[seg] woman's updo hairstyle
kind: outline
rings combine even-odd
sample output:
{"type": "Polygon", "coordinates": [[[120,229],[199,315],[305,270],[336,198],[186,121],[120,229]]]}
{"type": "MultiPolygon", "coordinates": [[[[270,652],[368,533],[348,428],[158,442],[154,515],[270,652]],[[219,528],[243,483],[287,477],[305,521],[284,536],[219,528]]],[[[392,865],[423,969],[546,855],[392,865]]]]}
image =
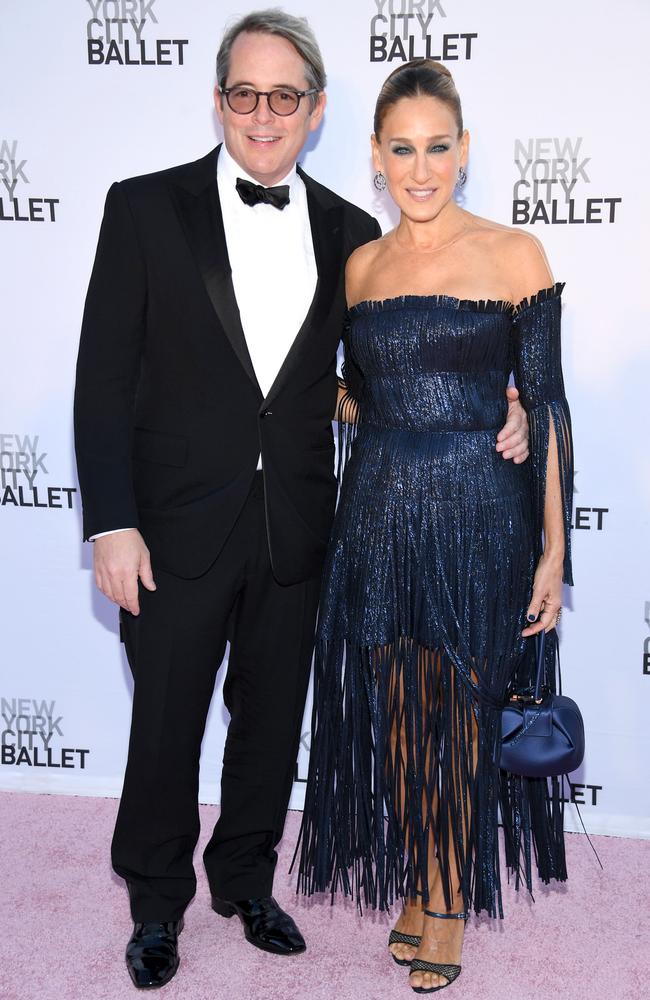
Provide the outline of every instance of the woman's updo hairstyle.
{"type": "Polygon", "coordinates": [[[397,102],[405,98],[424,96],[435,97],[449,107],[457,123],[459,138],[463,131],[463,124],[461,102],[451,74],[446,66],[433,60],[420,57],[399,66],[387,77],[377,99],[374,117],[374,133],[378,139],[387,113],[397,102]]]}

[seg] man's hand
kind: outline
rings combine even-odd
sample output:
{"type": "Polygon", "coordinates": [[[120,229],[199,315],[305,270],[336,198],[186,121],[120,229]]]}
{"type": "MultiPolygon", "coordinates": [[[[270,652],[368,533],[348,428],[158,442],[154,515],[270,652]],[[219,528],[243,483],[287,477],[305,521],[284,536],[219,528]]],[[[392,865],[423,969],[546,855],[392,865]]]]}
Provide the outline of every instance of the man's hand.
{"type": "Polygon", "coordinates": [[[111,600],[134,615],[139,615],[138,586],[138,576],[146,588],[153,592],[156,588],[152,573],[149,551],[138,529],[128,529],[97,538],[94,543],[94,559],[95,581],[100,591],[111,600]]]}
{"type": "Polygon", "coordinates": [[[496,450],[501,453],[504,459],[512,459],[515,464],[519,464],[525,461],[529,455],[528,441],[529,437],[529,429],[527,416],[519,400],[518,390],[514,387],[508,387],[506,391],[508,402],[508,413],[506,423],[497,436],[496,450]]]}

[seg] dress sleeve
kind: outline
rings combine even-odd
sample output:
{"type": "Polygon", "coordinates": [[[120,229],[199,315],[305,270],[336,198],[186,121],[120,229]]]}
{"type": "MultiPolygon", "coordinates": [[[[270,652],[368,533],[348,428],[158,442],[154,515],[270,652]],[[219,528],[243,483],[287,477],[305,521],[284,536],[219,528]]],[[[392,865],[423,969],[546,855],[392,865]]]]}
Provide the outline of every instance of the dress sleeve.
{"type": "MultiPolygon", "coordinates": [[[[344,395],[341,400],[337,414],[340,427],[345,424],[356,424],[360,418],[360,406],[362,399],[364,380],[363,375],[354,359],[350,341],[350,330],[351,322],[349,308],[345,312],[341,339],[344,347],[344,358],[342,366],[342,376],[339,380],[339,387],[344,390],[344,395]]],[[[366,216],[366,225],[362,237],[351,246],[350,252],[369,242],[375,241],[382,237],[382,230],[377,220],[366,216]]]]}
{"type": "Polygon", "coordinates": [[[559,283],[542,291],[516,305],[513,316],[515,383],[528,416],[530,433],[530,457],[533,486],[535,524],[541,534],[543,529],[550,428],[554,431],[557,447],[565,545],[563,579],[565,583],[573,585],[570,543],[574,476],[573,445],[570,412],[565,393],[561,364],[561,294],[565,284],[559,283]]]}
{"type": "Polygon", "coordinates": [[[353,358],[350,341],[350,315],[346,309],[341,340],[344,348],[344,357],[342,367],[342,377],[339,381],[339,385],[344,391],[337,408],[338,433],[338,452],[337,477],[340,484],[348,460],[361,418],[361,405],[364,381],[363,376],[353,358]]]}
{"type": "Polygon", "coordinates": [[[342,369],[342,379],[338,382],[345,391],[346,397],[349,397],[349,402],[358,404],[361,400],[363,385],[363,376],[354,359],[350,342],[350,320],[349,313],[346,309],[343,328],[342,339],[344,354],[342,369]]]}

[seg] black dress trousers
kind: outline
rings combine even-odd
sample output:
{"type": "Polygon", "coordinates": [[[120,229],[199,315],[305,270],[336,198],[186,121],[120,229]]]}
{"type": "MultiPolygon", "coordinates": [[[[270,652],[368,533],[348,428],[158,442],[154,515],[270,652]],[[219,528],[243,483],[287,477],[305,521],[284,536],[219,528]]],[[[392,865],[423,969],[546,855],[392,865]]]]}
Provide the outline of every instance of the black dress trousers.
{"type": "Polygon", "coordinates": [[[133,713],[127,768],[112,846],[113,869],[128,882],[134,921],[177,921],[197,889],[192,859],[199,833],[198,784],[201,742],[217,673],[229,639],[231,644],[224,696],[230,719],[224,753],[221,786],[221,813],[203,857],[212,894],[233,901],[270,895],[277,856],[275,848],[282,835],[294,772],[310,669],[320,578],[288,586],[277,584],[271,569],[265,520],[262,474],[257,472],[247,500],[218,558],[202,577],[187,580],[153,568],[157,591],[140,588],[140,616],[121,611],[122,633],[134,679],[133,713]]]}

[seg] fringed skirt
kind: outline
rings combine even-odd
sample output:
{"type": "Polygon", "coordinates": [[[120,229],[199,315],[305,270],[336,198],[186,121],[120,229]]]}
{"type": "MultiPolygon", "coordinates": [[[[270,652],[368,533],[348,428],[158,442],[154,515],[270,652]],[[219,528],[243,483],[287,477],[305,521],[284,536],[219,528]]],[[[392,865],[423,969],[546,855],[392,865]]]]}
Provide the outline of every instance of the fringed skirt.
{"type": "Polygon", "coordinates": [[[504,826],[506,866],[530,889],[533,851],[541,880],[564,879],[563,804],[558,782],[512,776],[499,769],[500,709],[510,689],[531,683],[534,667],[534,640],[522,638],[540,543],[533,535],[530,473],[526,466],[504,461],[494,448],[495,431],[426,433],[361,425],[345,474],[324,575],[316,643],[311,755],[299,849],[299,889],[305,893],[342,891],[364,905],[385,910],[397,899],[422,894],[425,904],[438,879],[447,904],[503,917],[498,828],[504,826]]]}

